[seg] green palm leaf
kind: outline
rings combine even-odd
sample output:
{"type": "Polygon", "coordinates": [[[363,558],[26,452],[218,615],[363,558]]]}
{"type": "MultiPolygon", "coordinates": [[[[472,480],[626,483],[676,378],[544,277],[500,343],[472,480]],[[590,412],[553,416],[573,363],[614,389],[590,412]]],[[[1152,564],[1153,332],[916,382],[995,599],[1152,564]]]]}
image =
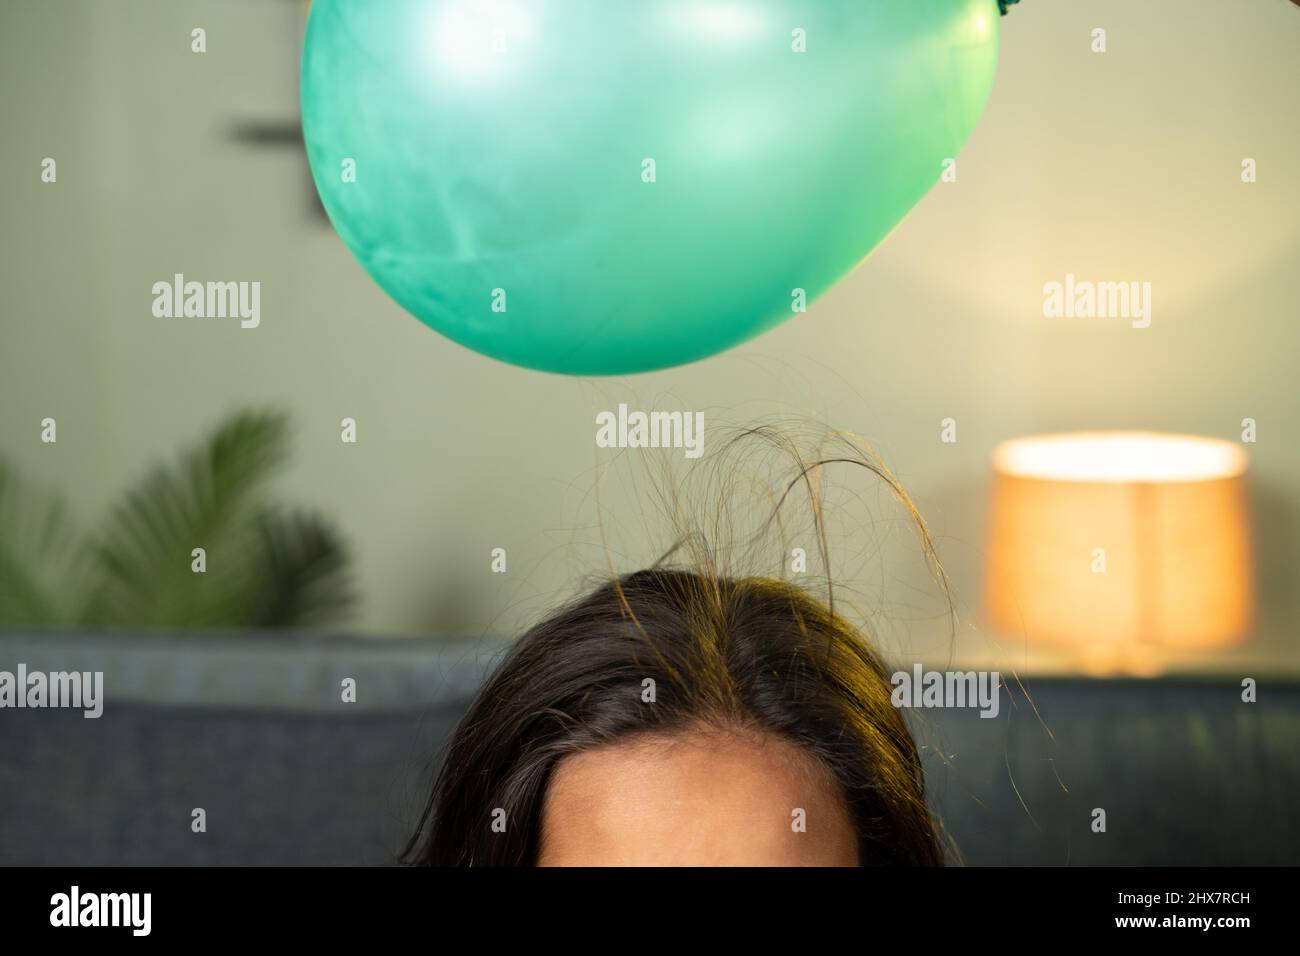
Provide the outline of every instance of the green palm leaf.
{"type": "Polygon", "coordinates": [[[276,412],[242,412],[226,420],[203,442],[173,464],[155,468],[113,508],[100,533],[89,540],[79,537],[63,499],[21,482],[12,468],[0,460],[0,627],[81,627],[111,629],[205,629],[321,625],[345,615],[354,602],[348,552],[335,528],[316,514],[276,511],[262,500],[270,479],[287,454],[287,417],[276,412]],[[194,549],[203,549],[205,567],[196,569],[194,549]]]}
{"type": "Polygon", "coordinates": [[[258,516],[257,538],[263,566],[250,601],[250,610],[257,626],[302,627],[332,622],[346,617],[355,603],[347,550],[335,530],[315,514],[295,513],[268,513],[258,516]]]}
{"type": "Polygon", "coordinates": [[[242,626],[247,615],[247,597],[252,588],[250,573],[258,562],[248,556],[255,540],[254,523],[258,494],[287,453],[287,419],[279,413],[244,412],[223,423],[201,446],[185,455],[177,465],[157,468],[114,509],[95,546],[104,577],[88,609],[86,623],[103,627],[156,627],[160,628],[242,626]],[[196,547],[206,552],[206,571],[198,574],[191,568],[196,547]]]}
{"type": "Polygon", "coordinates": [[[53,628],[67,625],[76,619],[86,571],[86,556],[69,508],[63,498],[23,482],[8,462],[0,459],[0,622],[9,627],[53,628]]]}

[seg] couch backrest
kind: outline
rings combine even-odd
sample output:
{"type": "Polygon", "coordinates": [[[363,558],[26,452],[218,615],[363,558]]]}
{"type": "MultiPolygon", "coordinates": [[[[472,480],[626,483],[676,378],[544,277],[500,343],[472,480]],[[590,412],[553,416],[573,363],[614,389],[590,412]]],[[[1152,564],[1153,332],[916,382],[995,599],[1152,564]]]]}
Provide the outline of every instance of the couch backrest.
{"type": "MultiPolygon", "coordinates": [[[[0,864],[380,864],[394,862],[418,815],[444,743],[502,646],[489,642],[361,639],[310,635],[0,635],[0,670],[102,670],[106,705],[98,720],[74,710],[0,709],[0,864]],[[356,703],[343,702],[342,681],[355,680],[356,703]],[[203,809],[207,832],[193,832],[194,810],[203,809]]],[[[998,717],[984,720],[973,710],[923,710],[910,714],[926,763],[930,799],[956,845],[953,861],[971,864],[1294,864],[1300,861],[1300,686],[1264,681],[1256,704],[1242,704],[1236,677],[1219,680],[1027,680],[1033,707],[1019,688],[1005,693],[998,717]],[[1106,832],[1092,832],[1096,808],[1106,812],[1106,832]]]]}

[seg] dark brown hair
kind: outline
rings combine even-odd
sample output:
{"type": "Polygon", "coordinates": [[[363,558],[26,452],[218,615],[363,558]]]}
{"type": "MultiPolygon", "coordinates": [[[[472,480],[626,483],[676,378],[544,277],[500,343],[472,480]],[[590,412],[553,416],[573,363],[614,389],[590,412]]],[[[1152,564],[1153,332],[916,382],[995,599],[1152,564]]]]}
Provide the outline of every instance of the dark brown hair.
{"type": "Polygon", "coordinates": [[[935,865],[943,859],[925,801],[922,768],[911,734],[891,700],[888,671],[856,630],[799,589],[771,579],[713,580],[684,571],[648,570],[612,582],[533,628],[511,649],[466,714],[451,743],[423,824],[408,856],[410,862],[446,865],[531,865],[538,857],[545,792],[554,767],[566,755],[643,734],[671,734],[701,724],[768,732],[793,742],[825,764],[837,781],[856,827],[862,863],[935,865]],[[492,812],[503,808],[509,824],[503,832],[492,832],[492,812]],[[642,700],[647,680],[654,680],[655,702],[642,700]]]}

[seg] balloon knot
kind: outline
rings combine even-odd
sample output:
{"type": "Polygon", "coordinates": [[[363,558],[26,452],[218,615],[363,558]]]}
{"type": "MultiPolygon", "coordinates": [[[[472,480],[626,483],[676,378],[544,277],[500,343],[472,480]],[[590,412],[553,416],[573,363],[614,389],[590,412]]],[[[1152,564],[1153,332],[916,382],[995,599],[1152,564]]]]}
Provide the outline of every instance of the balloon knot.
{"type": "Polygon", "coordinates": [[[1001,15],[1005,16],[1007,14],[1008,6],[1019,3],[1021,0],[997,0],[1001,15]]]}

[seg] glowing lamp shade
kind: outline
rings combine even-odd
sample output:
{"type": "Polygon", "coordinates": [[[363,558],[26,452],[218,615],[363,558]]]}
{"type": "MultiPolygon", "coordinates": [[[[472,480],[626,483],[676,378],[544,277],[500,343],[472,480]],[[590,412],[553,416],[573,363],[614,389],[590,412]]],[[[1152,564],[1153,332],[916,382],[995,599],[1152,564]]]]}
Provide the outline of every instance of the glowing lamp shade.
{"type": "Polygon", "coordinates": [[[1239,444],[1187,435],[1123,432],[1086,432],[1021,438],[996,447],[985,584],[987,623],[1000,632],[1094,649],[1136,644],[1207,648],[1237,643],[1249,634],[1253,617],[1253,553],[1246,481],[1247,457],[1239,444]]]}

